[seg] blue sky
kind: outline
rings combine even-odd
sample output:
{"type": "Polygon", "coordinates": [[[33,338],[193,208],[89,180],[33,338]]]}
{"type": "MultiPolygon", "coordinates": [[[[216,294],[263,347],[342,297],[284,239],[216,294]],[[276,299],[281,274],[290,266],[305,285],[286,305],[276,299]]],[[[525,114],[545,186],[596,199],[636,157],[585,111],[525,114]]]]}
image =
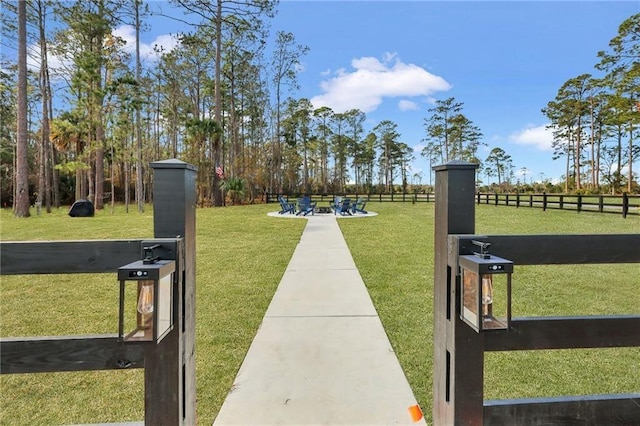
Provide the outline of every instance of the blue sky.
{"type": "Polygon", "coordinates": [[[501,146],[512,158],[517,174],[523,166],[529,169],[524,179],[558,178],[564,173],[563,160],[553,161],[549,133],[543,129],[548,121],[540,111],[552,99],[565,81],[584,73],[595,73],[596,53],[607,48],[623,20],[640,11],[640,1],[614,2],[469,1],[465,2],[403,1],[333,1],[329,2],[285,1],[280,4],[280,10],[272,28],[293,32],[299,42],[310,47],[300,78],[302,96],[343,109],[346,101],[366,112],[372,126],[385,118],[397,122],[402,141],[416,149],[415,171],[423,174],[422,182],[428,182],[428,165],[419,155],[425,135],[424,120],[434,100],[452,97],[464,104],[463,113],[482,129],[487,146],[479,156],[484,159],[492,147],[501,146]],[[366,90],[351,90],[359,79],[369,79],[366,90]]]}
{"type": "MultiPolygon", "coordinates": [[[[551,137],[545,126],[548,122],[540,110],[553,100],[564,81],[584,73],[599,74],[594,68],[599,50],[605,50],[625,19],[640,12],[640,1],[355,1],[280,1],[276,18],[270,21],[272,32],[281,31],[293,32],[297,42],[311,48],[303,61],[298,77],[301,88],[290,96],[310,98],[315,106],[329,106],[338,112],[357,107],[367,114],[367,132],[383,119],[396,122],[402,141],[414,148],[416,155],[412,173],[422,174],[422,183],[429,183],[429,164],[419,155],[425,135],[424,120],[435,100],[453,97],[464,104],[463,113],[482,131],[486,145],[478,154],[483,160],[493,147],[501,147],[511,156],[517,177],[524,180],[558,179],[564,172],[564,160],[552,161],[551,137]]],[[[159,43],[169,48],[176,43],[169,35],[187,28],[174,21],[153,17],[149,20],[150,30],[142,34],[145,50],[159,43]]],[[[171,9],[167,1],[151,1],[152,10],[162,9],[169,14],[171,9]]],[[[122,27],[117,32],[133,44],[133,28],[122,27]]]]}

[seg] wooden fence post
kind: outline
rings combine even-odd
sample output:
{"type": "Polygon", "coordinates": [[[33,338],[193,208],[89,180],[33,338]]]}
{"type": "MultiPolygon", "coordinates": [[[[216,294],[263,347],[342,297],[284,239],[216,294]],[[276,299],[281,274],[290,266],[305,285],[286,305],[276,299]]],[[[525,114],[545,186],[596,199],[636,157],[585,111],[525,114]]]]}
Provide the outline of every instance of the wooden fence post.
{"type": "Polygon", "coordinates": [[[196,178],[197,168],[180,160],[167,160],[151,163],[154,173],[154,237],[159,238],[184,238],[184,273],[179,285],[174,290],[174,316],[174,329],[156,346],[149,346],[145,354],[145,425],[179,425],[184,426],[196,424],[195,346],[195,236],[196,178]]]}
{"type": "Polygon", "coordinates": [[[434,167],[436,179],[435,192],[437,202],[435,206],[435,253],[434,286],[434,393],[433,420],[435,425],[482,425],[483,417],[483,395],[482,390],[484,353],[482,335],[474,331],[460,320],[456,298],[456,271],[449,267],[448,258],[448,234],[473,234],[475,227],[474,189],[476,164],[454,161],[434,167]]]}
{"type": "Polygon", "coordinates": [[[604,199],[603,195],[599,195],[598,200],[598,210],[601,214],[604,210],[604,199]]]}
{"type": "Polygon", "coordinates": [[[582,196],[583,195],[579,194],[577,196],[577,211],[579,214],[582,210],[582,196]]]}

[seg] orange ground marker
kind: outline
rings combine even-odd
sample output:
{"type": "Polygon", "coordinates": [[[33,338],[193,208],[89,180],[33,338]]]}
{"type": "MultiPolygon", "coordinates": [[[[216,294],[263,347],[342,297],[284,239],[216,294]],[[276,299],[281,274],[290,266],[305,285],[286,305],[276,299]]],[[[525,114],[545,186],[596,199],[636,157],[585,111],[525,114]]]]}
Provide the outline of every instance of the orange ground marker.
{"type": "Polygon", "coordinates": [[[413,422],[417,422],[421,420],[423,418],[423,414],[419,406],[420,405],[413,405],[408,408],[410,414],[413,421],[413,422]]]}

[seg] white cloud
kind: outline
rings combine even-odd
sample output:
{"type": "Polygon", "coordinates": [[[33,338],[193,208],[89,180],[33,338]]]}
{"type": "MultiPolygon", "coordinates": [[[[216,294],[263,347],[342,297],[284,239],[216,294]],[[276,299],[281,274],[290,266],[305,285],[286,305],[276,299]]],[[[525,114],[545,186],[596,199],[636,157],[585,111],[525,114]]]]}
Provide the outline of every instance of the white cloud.
{"type": "Polygon", "coordinates": [[[426,143],[422,143],[422,142],[412,146],[414,153],[419,154],[421,153],[423,149],[427,146],[426,143]]]}
{"type": "Polygon", "coordinates": [[[509,141],[522,145],[532,145],[541,150],[546,151],[552,151],[552,147],[553,137],[552,130],[546,128],[546,124],[541,126],[529,126],[522,130],[516,131],[509,136],[509,141]]]}
{"type": "MultiPolygon", "coordinates": [[[[166,53],[178,46],[179,42],[178,38],[172,34],[158,35],[151,43],[140,42],[140,55],[143,60],[155,61],[159,59],[160,54],[154,50],[156,46],[166,53]]],[[[135,56],[135,28],[130,25],[123,25],[113,30],[113,35],[119,37],[125,41],[124,51],[135,56]]],[[[57,70],[72,67],[72,59],[52,54],[50,49],[48,56],[48,68],[53,71],[54,77],[57,70]]],[[[28,46],[29,51],[28,64],[29,69],[36,71],[40,69],[40,57],[39,55],[40,49],[38,45],[35,44],[28,46]]]]}
{"type": "MultiPolygon", "coordinates": [[[[68,58],[52,54],[50,49],[49,51],[47,64],[49,69],[52,73],[51,77],[55,79],[56,70],[72,66],[72,61],[68,58]]],[[[31,45],[27,46],[28,53],[27,64],[28,69],[35,72],[39,72],[41,62],[40,59],[40,46],[36,43],[31,45]]]]}
{"type": "MultiPolygon", "coordinates": [[[[154,50],[155,46],[166,53],[174,49],[179,43],[179,41],[175,35],[169,34],[164,34],[156,37],[152,42],[148,43],[140,42],[140,54],[141,58],[153,61],[157,60],[159,57],[159,53],[154,50]]],[[[119,37],[124,40],[126,44],[124,48],[125,51],[133,55],[135,54],[135,28],[130,25],[123,25],[113,30],[113,35],[119,37]]]]}
{"type": "MultiPolygon", "coordinates": [[[[425,101],[426,101],[426,103],[430,105],[435,106],[437,101],[437,98],[430,96],[428,96],[425,101]]],[[[450,86],[451,89],[454,86],[450,86]]]]}
{"type": "Polygon", "coordinates": [[[373,57],[354,58],[351,63],[353,71],[342,69],[335,72],[333,77],[321,83],[323,94],[314,97],[310,100],[315,107],[328,106],[336,112],[344,112],[355,107],[366,113],[375,110],[383,101],[387,97],[414,97],[418,96],[427,97],[435,92],[449,90],[452,86],[441,77],[432,74],[417,65],[404,63],[393,54],[385,53],[385,62],[373,57]]]}
{"type": "Polygon", "coordinates": [[[398,102],[398,108],[402,111],[416,110],[420,108],[418,106],[415,102],[403,99],[398,102]]]}

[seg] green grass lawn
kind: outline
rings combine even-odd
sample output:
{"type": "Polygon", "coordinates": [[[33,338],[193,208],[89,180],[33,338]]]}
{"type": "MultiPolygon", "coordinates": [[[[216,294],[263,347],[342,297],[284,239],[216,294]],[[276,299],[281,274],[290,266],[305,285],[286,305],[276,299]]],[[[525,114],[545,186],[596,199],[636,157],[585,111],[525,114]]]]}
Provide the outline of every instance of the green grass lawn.
{"type": "MultiPolygon", "coordinates": [[[[347,242],[413,390],[430,424],[432,403],[433,279],[434,211],[433,204],[383,204],[367,205],[381,215],[365,220],[347,220],[340,223],[347,242]]],[[[640,348],[598,350],[523,351],[506,353],[487,353],[485,357],[485,399],[583,394],[640,392],[640,348]]],[[[514,267],[513,316],[591,315],[604,314],[636,314],[640,312],[637,286],[640,264],[624,265],[538,266],[514,267]]],[[[616,215],[555,210],[546,212],[536,209],[481,205],[476,208],[476,234],[549,234],[640,233],[640,220],[635,217],[622,218],[616,215]]]]}
{"type": "MultiPolygon", "coordinates": [[[[230,387],[304,227],[305,221],[270,218],[265,214],[278,208],[274,204],[197,210],[197,400],[198,424],[211,424],[230,387]]],[[[433,204],[371,203],[366,207],[381,214],[373,218],[339,221],[346,239],[410,383],[430,423],[432,374],[433,204]]],[[[140,420],[143,416],[142,370],[133,371],[0,375],[0,424],[50,425],[140,420]]],[[[117,281],[114,274],[1,277],[0,312],[1,336],[24,336],[114,333],[117,328],[117,281]]],[[[500,398],[640,391],[640,349],[625,349],[491,353],[486,356],[485,398],[500,398]]],[[[514,276],[514,315],[638,314],[637,280],[640,266],[634,265],[517,267],[514,276]]],[[[0,212],[1,240],[17,240],[149,238],[153,235],[152,211],[148,208],[145,214],[102,211],[93,218],[68,218],[66,209],[28,219],[14,219],[8,210],[0,212]]],[[[640,233],[640,218],[603,214],[478,205],[475,232],[486,234],[596,233],[640,233]]]]}

